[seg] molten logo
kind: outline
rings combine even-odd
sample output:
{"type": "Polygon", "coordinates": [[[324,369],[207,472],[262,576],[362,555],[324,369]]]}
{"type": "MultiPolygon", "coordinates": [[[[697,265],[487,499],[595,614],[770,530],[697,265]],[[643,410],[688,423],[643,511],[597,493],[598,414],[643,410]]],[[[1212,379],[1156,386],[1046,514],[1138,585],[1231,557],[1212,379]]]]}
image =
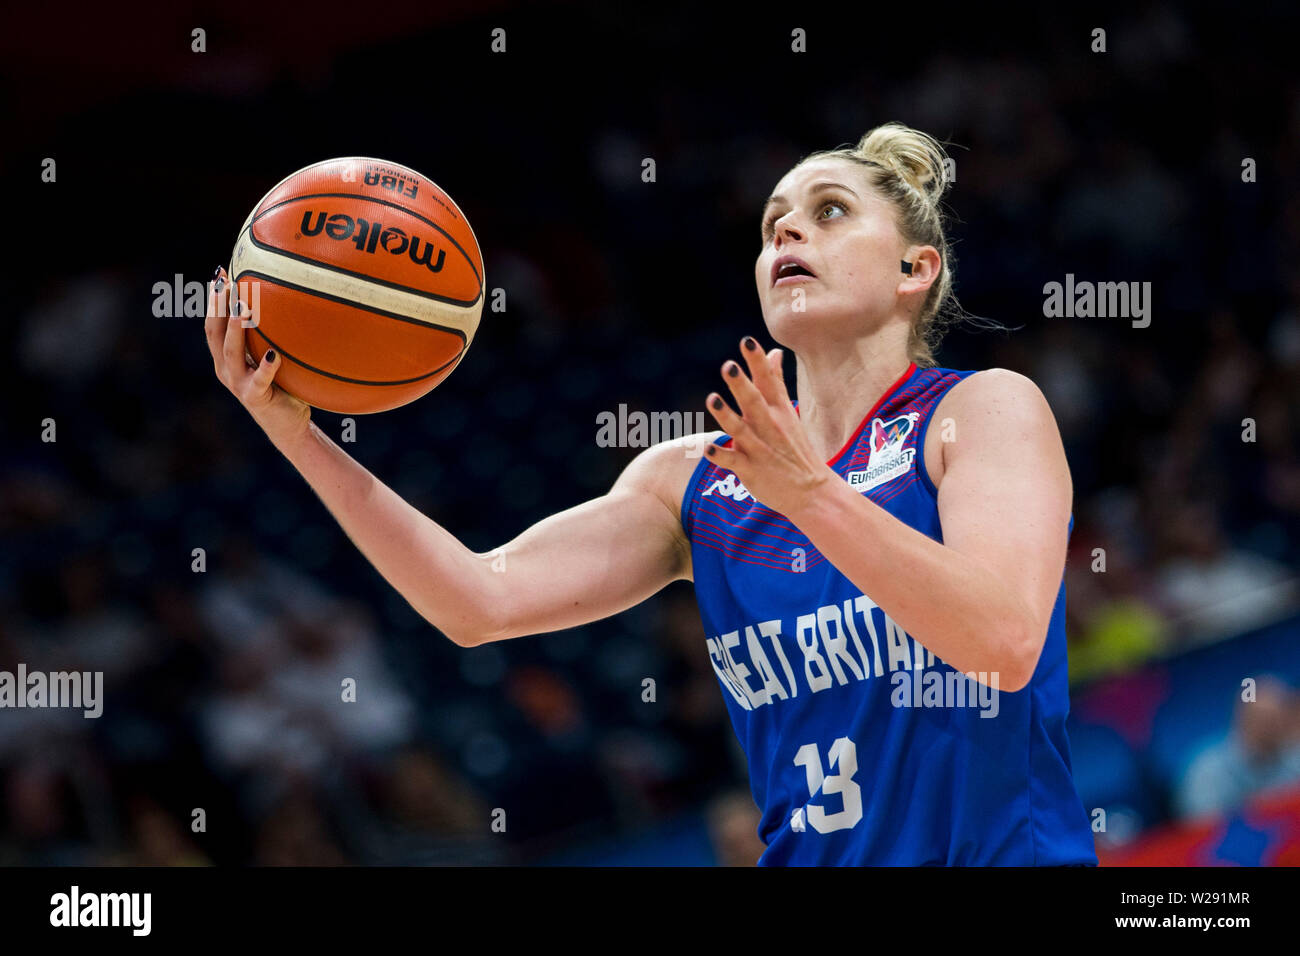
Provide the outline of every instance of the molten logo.
{"type": "Polygon", "coordinates": [[[401,229],[342,214],[327,215],[323,212],[315,213],[309,209],[303,216],[300,232],[303,237],[323,235],[333,240],[353,242],[358,251],[374,254],[378,248],[393,255],[407,254],[413,263],[424,266],[432,272],[439,272],[444,264],[446,250],[438,249],[436,261],[431,261],[434,244],[414,235],[409,236],[401,229]]]}

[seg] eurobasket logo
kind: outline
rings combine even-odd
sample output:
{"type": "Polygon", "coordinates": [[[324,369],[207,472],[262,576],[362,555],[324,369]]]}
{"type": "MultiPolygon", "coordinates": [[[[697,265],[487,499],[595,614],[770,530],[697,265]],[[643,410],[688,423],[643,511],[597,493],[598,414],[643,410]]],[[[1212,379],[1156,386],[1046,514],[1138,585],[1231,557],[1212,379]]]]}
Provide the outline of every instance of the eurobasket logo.
{"type": "Polygon", "coordinates": [[[863,493],[883,483],[906,473],[910,470],[916,453],[916,447],[904,449],[903,445],[919,418],[919,413],[913,412],[885,421],[877,417],[871,421],[870,442],[870,456],[866,469],[848,473],[846,480],[854,490],[863,493]]]}

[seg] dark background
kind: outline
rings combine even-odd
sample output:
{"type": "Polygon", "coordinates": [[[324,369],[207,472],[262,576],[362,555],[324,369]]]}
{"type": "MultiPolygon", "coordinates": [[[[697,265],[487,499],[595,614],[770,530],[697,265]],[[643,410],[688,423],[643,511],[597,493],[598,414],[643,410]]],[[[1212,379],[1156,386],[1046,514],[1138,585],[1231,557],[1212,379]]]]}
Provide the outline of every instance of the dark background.
{"type": "MultiPolygon", "coordinates": [[[[982,6],[708,11],[696,6],[476,2],[407,7],[314,4],[292,11],[187,3],[93,10],[49,4],[9,12],[0,47],[1,170],[8,203],[0,482],[0,668],[103,670],[105,716],[0,709],[0,863],[753,862],[757,819],[689,587],[678,584],[634,610],[588,627],[464,651],[427,626],[360,556],[312,493],[214,377],[199,318],[155,318],[154,283],[206,282],[255,201],[290,171],[331,156],[370,155],[413,166],[446,188],[469,218],[484,254],[487,288],[507,291],[506,312],[486,311],[469,356],[436,392],[400,410],[359,419],[351,454],[476,551],[488,551],[549,514],[604,492],[637,449],[601,449],[594,439],[602,410],[698,412],[742,334],[764,335],[753,279],[762,199],[797,160],[895,118],[952,143],[956,290],[964,308],[1011,331],[953,330],[937,354],[943,367],[1008,367],[1033,377],[1053,403],[1077,493],[1067,576],[1075,773],[1086,809],[1105,810],[1102,861],[1286,863],[1300,859],[1300,803],[1285,796],[1300,774],[1296,577],[1300,559],[1300,80],[1292,62],[1299,18],[1291,5],[1126,4],[1082,10],[982,6]],[[1080,280],[1152,282],[1153,321],[1043,317],[1043,286],[1070,273],[1080,280]],[[339,675],[359,678],[360,703],[338,704],[339,675]],[[1237,704],[1243,678],[1258,680],[1263,708],[1237,704]],[[793,28],[807,30],[807,53],[790,52],[793,28]],[[492,28],[506,29],[506,53],[490,52],[492,28]],[[641,702],[642,678],[656,678],[657,702],[641,702]],[[488,829],[493,808],[507,811],[506,833],[488,829]],[[206,29],[206,53],[191,52],[193,28],[206,29]],[[190,570],[195,547],[207,550],[207,572],[190,570]],[[1091,52],[1095,27],[1107,30],[1107,52],[1091,52]],[[641,181],[643,158],[656,160],[657,182],[641,181]],[[206,810],[207,832],[191,832],[193,809],[206,810]],[[1106,573],[1092,571],[1093,548],[1106,549],[1106,573]],[[40,181],[45,158],[56,159],[57,181],[40,181]],[[57,422],[57,442],[41,442],[45,418],[57,422]]],[[[314,420],[337,437],[340,416],[317,412],[314,420]]]]}

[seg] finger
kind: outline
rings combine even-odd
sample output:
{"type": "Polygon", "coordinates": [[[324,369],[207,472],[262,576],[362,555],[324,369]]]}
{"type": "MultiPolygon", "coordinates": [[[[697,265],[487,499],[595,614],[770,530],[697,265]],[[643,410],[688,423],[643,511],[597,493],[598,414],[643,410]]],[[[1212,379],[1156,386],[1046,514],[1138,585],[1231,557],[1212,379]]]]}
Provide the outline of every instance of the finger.
{"type": "Polygon", "coordinates": [[[791,404],[791,400],[784,377],[783,370],[784,350],[777,348],[767,353],[766,360],[772,371],[775,386],[780,402],[785,405],[791,404]]]}
{"type": "Polygon", "coordinates": [[[271,389],[275,375],[280,365],[278,353],[273,349],[269,349],[264,355],[262,361],[250,376],[245,386],[247,398],[263,398],[271,389]]]}
{"type": "Polygon", "coordinates": [[[711,393],[706,400],[706,404],[712,416],[719,425],[723,431],[734,438],[746,429],[746,424],[717,393],[711,393]]]}
{"type": "Polygon", "coordinates": [[[221,342],[223,329],[218,307],[218,299],[219,295],[216,280],[211,280],[208,284],[207,309],[205,319],[205,337],[216,369],[219,375],[221,368],[221,342]]]}
{"type": "Polygon", "coordinates": [[[228,292],[225,270],[219,265],[208,285],[207,313],[205,317],[205,332],[215,363],[219,364],[219,353],[224,335],[224,319],[228,314],[227,302],[228,292]]]}
{"type": "Polygon", "coordinates": [[[226,374],[230,376],[230,383],[241,381],[248,371],[245,356],[245,331],[242,325],[241,318],[243,309],[242,304],[237,301],[231,307],[231,315],[226,320],[223,352],[226,374]]]}
{"type": "Polygon", "coordinates": [[[750,426],[761,431],[772,420],[766,399],[758,390],[751,380],[734,360],[729,360],[722,367],[723,377],[736,401],[742,415],[750,426]]]}
{"type": "Polygon", "coordinates": [[[218,293],[218,317],[223,320],[222,328],[224,337],[224,320],[230,318],[233,301],[233,297],[237,291],[227,275],[223,267],[219,267],[218,282],[219,286],[218,293]]]}
{"type": "Polygon", "coordinates": [[[747,335],[741,342],[741,352],[745,359],[752,381],[757,389],[767,402],[774,405],[779,403],[780,397],[775,385],[770,365],[766,362],[766,354],[755,338],[747,335]]]}
{"type": "Polygon", "coordinates": [[[750,459],[743,452],[735,448],[733,441],[733,446],[729,448],[716,444],[711,444],[705,447],[705,456],[710,462],[718,467],[731,471],[741,477],[742,485],[744,481],[741,471],[746,471],[750,459]]]}

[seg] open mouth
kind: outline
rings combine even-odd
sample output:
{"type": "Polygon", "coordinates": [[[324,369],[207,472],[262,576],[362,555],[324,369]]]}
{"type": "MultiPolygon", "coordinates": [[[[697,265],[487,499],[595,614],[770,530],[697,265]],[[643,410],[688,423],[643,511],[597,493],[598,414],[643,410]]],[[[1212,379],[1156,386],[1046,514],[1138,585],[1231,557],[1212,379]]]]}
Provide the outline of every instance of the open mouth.
{"type": "Polygon", "coordinates": [[[774,263],[772,272],[773,286],[786,285],[815,278],[815,275],[805,262],[793,256],[783,256],[774,263]]]}

